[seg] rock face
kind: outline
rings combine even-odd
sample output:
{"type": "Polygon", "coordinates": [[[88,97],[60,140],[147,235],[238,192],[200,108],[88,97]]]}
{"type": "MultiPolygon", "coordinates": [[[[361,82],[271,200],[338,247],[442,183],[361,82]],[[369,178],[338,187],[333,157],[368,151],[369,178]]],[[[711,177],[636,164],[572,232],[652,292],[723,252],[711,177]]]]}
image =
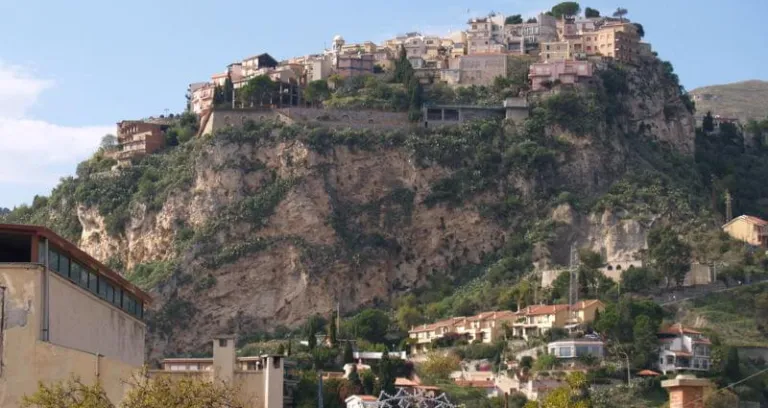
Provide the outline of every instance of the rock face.
{"type": "MultiPolygon", "coordinates": [[[[338,302],[343,313],[364,305],[386,302],[406,290],[422,286],[435,271],[457,270],[456,266],[476,263],[502,246],[508,236],[519,233],[514,222],[506,226],[484,213],[490,205],[507,202],[509,196],[491,189],[467,198],[460,205],[424,204],[437,182],[458,171],[454,168],[417,164],[412,152],[402,146],[355,150],[338,143],[320,152],[300,139],[283,138],[271,141],[215,140],[194,151],[190,185],[175,189],[159,204],[133,202],[123,231],[109,235],[104,215],[97,208],[79,204],[76,217],[83,228],[79,246],[100,260],[120,259],[124,271],[162,260],[174,264],[173,272],[159,281],[151,292],[155,299],[150,316],[149,358],[204,348],[214,333],[250,333],[299,324],[312,314],[330,312],[338,302]]],[[[683,155],[691,155],[694,138],[691,115],[684,111],[676,89],[664,82],[660,66],[650,65],[628,73],[629,88],[620,99],[625,108],[621,115],[589,134],[577,136],[555,126],[547,127],[546,135],[570,146],[568,153],[558,153],[552,170],[535,174],[519,171],[506,180],[521,197],[520,218],[540,217],[535,207],[553,191],[566,190],[597,198],[625,174],[633,153],[627,139],[632,132],[661,141],[683,155]]],[[[535,266],[545,269],[567,264],[572,243],[601,252],[609,262],[627,261],[644,246],[649,226],[615,210],[589,214],[564,204],[548,213],[555,226],[553,243],[535,247],[535,266]]]]}

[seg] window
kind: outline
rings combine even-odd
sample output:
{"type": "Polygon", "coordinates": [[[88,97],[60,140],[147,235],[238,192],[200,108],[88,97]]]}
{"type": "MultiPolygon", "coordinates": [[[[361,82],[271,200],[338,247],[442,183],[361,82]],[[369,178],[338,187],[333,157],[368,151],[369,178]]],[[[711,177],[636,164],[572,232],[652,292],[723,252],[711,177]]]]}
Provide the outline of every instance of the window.
{"type": "Polygon", "coordinates": [[[88,290],[95,294],[99,293],[98,292],[98,278],[96,274],[91,272],[88,272],[88,290]]]}
{"type": "Polygon", "coordinates": [[[83,270],[82,266],[75,262],[71,263],[69,278],[74,282],[78,284],[79,284],[81,276],[81,274],[83,270]]]}
{"type": "Polygon", "coordinates": [[[59,254],[55,250],[51,249],[49,249],[48,261],[49,263],[49,269],[53,270],[58,272],[59,254]]]}
{"type": "Polygon", "coordinates": [[[227,339],[219,339],[219,347],[227,347],[227,339]]]}
{"type": "Polygon", "coordinates": [[[82,269],[80,273],[80,277],[79,284],[82,287],[87,289],[88,288],[88,284],[89,274],[86,270],[82,269]]]}

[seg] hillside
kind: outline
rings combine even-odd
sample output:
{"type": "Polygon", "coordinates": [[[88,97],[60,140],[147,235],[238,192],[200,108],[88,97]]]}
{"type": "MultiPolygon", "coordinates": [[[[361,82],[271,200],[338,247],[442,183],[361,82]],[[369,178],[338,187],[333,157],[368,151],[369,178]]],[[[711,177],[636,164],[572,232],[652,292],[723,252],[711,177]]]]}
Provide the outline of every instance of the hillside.
{"type": "Polygon", "coordinates": [[[709,111],[718,115],[730,117],[737,117],[744,123],[751,119],[758,120],[765,119],[768,115],[768,82],[755,80],[696,88],[689,92],[694,96],[697,112],[702,115],[709,111]]]}
{"type": "Polygon", "coordinates": [[[296,327],[314,313],[328,313],[338,301],[344,314],[372,305],[389,305],[404,293],[416,292],[432,317],[504,305],[503,292],[535,267],[542,269],[565,263],[572,242],[604,252],[608,258],[642,250],[648,229],[657,222],[673,222],[690,228],[714,225],[707,209],[709,193],[696,169],[693,156],[695,137],[692,116],[670,64],[650,61],[639,67],[610,66],[598,74],[592,87],[546,94],[532,100],[531,116],[523,122],[476,122],[449,129],[416,129],[406,132],[334,130],[268,122],[246,124],[243,129],[226,129],[181,143],[119,172],[109,170],[115,162],[100,153],[78,167],[77,177],[64,179],[49,197],[37,197],[31,207],[19,207],[4,217],[4,221],[46,224],[81,245],[86,251],[125,273],[131,280],[152,291],[156,301],[148,315],[150,357],[199,350],[216,333],[233,332],[243,337],[285,326],[296,327]],[[452,295],[491,282],[493,287],[472,300],[452,295]]]}

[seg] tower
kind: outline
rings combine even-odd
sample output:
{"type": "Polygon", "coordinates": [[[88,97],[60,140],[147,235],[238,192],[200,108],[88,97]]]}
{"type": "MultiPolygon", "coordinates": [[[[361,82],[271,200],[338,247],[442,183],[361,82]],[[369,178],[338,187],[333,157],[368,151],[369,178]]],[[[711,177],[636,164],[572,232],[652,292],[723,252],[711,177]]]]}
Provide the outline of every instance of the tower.
{"type": "Polygon", "coordinates": [[[235,340],[234,335],[216,336],[213,342],[213,354],[214,372],[215,378],[226,383],[231,383],[233,379],[236,363],[235,340]]]}

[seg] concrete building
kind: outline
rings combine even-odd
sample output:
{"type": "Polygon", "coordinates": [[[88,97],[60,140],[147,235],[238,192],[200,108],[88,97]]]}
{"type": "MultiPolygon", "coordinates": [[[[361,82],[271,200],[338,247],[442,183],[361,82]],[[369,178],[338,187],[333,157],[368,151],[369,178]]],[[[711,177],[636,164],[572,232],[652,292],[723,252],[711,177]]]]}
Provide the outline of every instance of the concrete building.
{"type": "Polygon", "coordinates": [[[676,323],[659,331],[657,335],[660,344],[659,351],[658,369],[664,373],[681,371],[709,371],[711,367],[711,349],[712,345],[709,339],[703,336],[701,332],[689,328],[683,327],[681,323],[676,323]]]}
{"type": "Polygon", "coordinates": [[[85,383],[92,384],[99,381],[113,404],[119,403],[128,389],[123,380],[130,378],[144,363],[144,346],[146,327],[143,318],[145,307],[151,300],[148,295],[105,266],[45,227],[0,224],[0,407],[17,408],[21,397],[36,392],[38,381],[48,384],[77,376],[85,383]]]}
{"type": "Polygon", "coordinates": [[[154,153],[165,146],[165,131],[168,127],[168,125],[156,123],[151,123],[143,121],[122,121],[117,124],[117,136],[119,149],[117,153],[118,164],[125,165],[129,165],[131,159],[154,153]]]}
{"type": "Polygon", "coordinates": [[[461,85],[491,85],[494,79],[499,76],[506,77],[507,73],[507,54],[477,54],[463,56],[459,58],[460,82],[461,85]]]}
{"type": "Polygon", "coordinates": [[[612,22],[608,22],[592,33],[585,33],[583,36],[584,52],[588,55],[600,55],[610,57],[622,62],[631,63],[636,63],[641,54],[640,39],[635,25],[631,23],[612,22]]]}
{"type": "Polygon", "coordinates": [[[570,328],[589,323],[594,321],[596,312],[605,310],[605,306],[600,300],[585,300],[577,303],[571,307],[565,304],[559,305],[537,305],[529,306],[519,311],[514,313],[514,320],[511,326],[513,336],[522,338],[527,340],[530,336],[541,336],[547,331],[553,328],[570,328]]]}
{"type": "Polygon", "coordinates": [[[554,342],[548,343],[547,348],[548,354],[553,355],[559,359],[568,360],[573,360],[585,355],[591,355],[599,359],[602,359],[604,355],[604,344],[601,340],[579,339],[567,339],[554,342]]]}
{"type": "Polygon", "coordinates": [[[233,386],[238,392],[237,398],[249,408],[282,408],[284,404],[284,397],[287,393],[284,384],[285,375],[284,368],[284,357],[266,355],[254,357],[236,357],[235,336],[219,336],[213,340],[213,358],[168,358],[161,361],[162,369],[147,371],[152,379],[161,376],[167,376],[173,379],[196,377],[204,380],[221,382],[233,386]]]}
{"type": "Polygon", "coordinates": [[[412,343],[411,353],[416,354],[428,351],[431,347],[432,341],[443,337],[450,332],[466,337],[470,342],[478,340],[484,343],[491,343],[504,335],[503,324],[512,322],[516,315],[510,311],[499,311],[497,312],[485,312],[471,317],[456,317],[428,324],[413,327],[408,333],[412,343]]]}
{"type": "Polygon", "coordinates": [[[360,55],[344,55],[336,57],[336,64],[334,68],[337,74],[343,78],[347,78],[356,76],[373,74],[375,62],[373,54],[364,54],[360,55]]]}
{"type": "Polygon", "coordinates": [[[516,24],[508,24],[504,25],[504,35],[507,51],[511,53],[529,53],[538,52],[540,43],[555,41],[558,39],[556,23],[557,21],[554,17],[541,13],[536,18],[536,22],[516,24]]]}
{"type": "Polygon", "coordinates": [[[244,59],[241,64],[242,70],[242,76],[245,78],[249,78],[260,75],[259,70],[275,68],[279,63],[271,56],[267,53],[263,53],[258,55],[252,56],[244,59]]]}
{"type": "Polygon", "coordinates": [[[540,46],[540,57],[542,62],[560,61],[565,60],[582,59],[580,60],[586,59],[586,55],[583,51],[583,46],[580,40],[563,40],[565,41],[543,42],[540,46]]]}
{"type": "Polygon", "coordinates": [[[546,90],[556,83],[572,85],[589,78],[593,77],[593,67],[592,63],[587,61],[561,60],[532,64],[529,70],[529,78],[531,82],[531,91],[538,91],[546,90]]]}
{"type": "Polygon", "coordinates": [[[456,125],[468,121],[482,119],[506,119],[519,122],[527,118],[529,114],[529,110],[527,102],[524,98],[507,98],[502,106],[455,105],[425,105],[422,109],[423,124],[425,128],[440,126],[456,125]]]}
{"type": "Polygon", "coordinates": [[[722,226],[723,231],[733,238],[754,246],[768,247],[768,222],[760,218],[747,215],[740,215],[722,226]]]}

